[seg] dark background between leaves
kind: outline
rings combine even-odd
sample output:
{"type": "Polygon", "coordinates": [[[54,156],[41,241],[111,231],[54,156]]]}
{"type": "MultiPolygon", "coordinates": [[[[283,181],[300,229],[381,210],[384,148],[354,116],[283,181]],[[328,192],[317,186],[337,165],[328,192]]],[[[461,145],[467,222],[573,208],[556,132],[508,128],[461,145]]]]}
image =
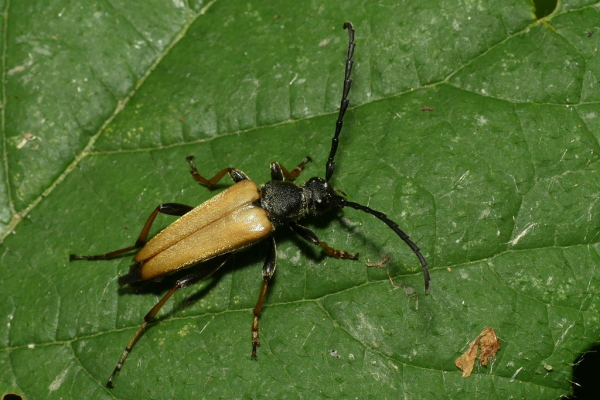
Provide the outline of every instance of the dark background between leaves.
{"type": "MultiPolygon", "coordinates": [[[[0,186],[0,221],[4,240],[0,250],[0,392],[14,391],[29,398],[314,398],[323,397],[440,399],[465,398],[555,399],[570,392],[571,362],[599,339],[599,188],[600,14],[597,1],[564,1],[552,16],[536,22],[530,1],[436,2],[300,2],[266,5],[262,2],[126,1],[39,1],[0,1],[3,57],[3,159],[0,186]],[[259,183],[269,179],[268,163],[276,160],[291,168],[307,155],[314,157],[304,176],[323,175],[341,91],[347,34],[341,27],[345,20],[353,21],[357,30],[354,81],[333,183],[353,200],[386,212],[412,236],[432,265],[432,294],[424,297],[421,270],[413,254],[389,229],[372,217],[349,209],[310,223],[319,236],[337,248],[361,252],[361,262],[330,259],[285,231],[278,234],[278,270],[261,322],[262,343],[258,363],[249,360],[251,310],[257,298],[264,250],[259,246],[237,255],[223,274],[177,294],[137,345],[111,392],[103,386],[126,343],[165,287],[152,285],[138,293],[118,288],[116,277],[128,270],[129,258],[106,262],[67,262],[69,253],[100,253],[132,244],[150,211],[162,201],[196,205],[215,194],[191,181],[184,156],[195,154],[199,170],[209,176],[225,166],[239,167],[259,183]],[[494,363],[464,380],[452,362],[485,327],[494,327],[503,345],[494,363]],[[365,267],[364,260],[377,261],[388,255],[395,282],[416,289],[416,298],[389,283],[385,270],[365,267]],[[18,148],[26,132],[41,138],[18,148]]],[[[168,224],[169,217],[159,217],[156,230],[168,224]]]]}

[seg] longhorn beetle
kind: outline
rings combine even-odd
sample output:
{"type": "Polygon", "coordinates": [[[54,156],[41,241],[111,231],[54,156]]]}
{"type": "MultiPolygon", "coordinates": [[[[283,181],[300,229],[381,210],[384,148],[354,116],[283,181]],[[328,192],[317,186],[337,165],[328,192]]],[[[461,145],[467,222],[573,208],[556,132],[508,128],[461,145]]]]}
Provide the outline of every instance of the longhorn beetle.
{"type": "Polygon", "coordinates": [[[228,173],[233,181],[234,185],[197,207],[174,203],[162,203],[151,214],[134,245],[101,255],[71,255],[70,260],[86,259],[93,260],[109,259],[127,252],[139,249],[129,273],[117,279],[120,285],[159,279],[175,271],[213,259],[213,263],[204,269],[195,270],[179,280],[150,311],[124,351],[107,382],[109,388],[113,388],[113,380],[147,326],[170,297],[179,289],[189,286],[207,278],[224,265],[232,253],[264,240],[268,248],[268,254],[262,270],[263,282],[257,302],[253,311],[252,334],[252,359],[256,359],[256,351],[259,346],[259,319],[268,287],[276,269],[276,245],[272,232],[281,227],[288,227],[307,241],[322,248],[331,257],[346,259],[358,259],[358,254],[337,250],[320,241],[313,231],[298,224],[298,220],[310,214],[322,213],[334,207],[348,207],[363,211],[374,216],[390,227],[415,253],[421,264],[425,280],[425,292],[429,292],[430,277],[426,261],[419,248],[397,225],[384,214],[369,207],[349,201],[329,184],[335,169],[334,159],[337,149],[344,116],[349,104],[348,95],[351,89],[355,31],[352,23],[347,22],[342,26],[349,31],[349,37],[342,98],[334,135],[326,168],[325,178],[313,177],[303,186],[291,182],[300,174],[311,159],[307,157],[291,172],[277,162],[270,163],[271,180],[260,187],[241,171],[234,168],[225,168],[209,180],[201,176],[195,167],[193,155],[187,158],[193,178],[202,185],[212,188],[228,173]],[[146,238],[158,212],[181,217],[149,241],[146,238]]]}

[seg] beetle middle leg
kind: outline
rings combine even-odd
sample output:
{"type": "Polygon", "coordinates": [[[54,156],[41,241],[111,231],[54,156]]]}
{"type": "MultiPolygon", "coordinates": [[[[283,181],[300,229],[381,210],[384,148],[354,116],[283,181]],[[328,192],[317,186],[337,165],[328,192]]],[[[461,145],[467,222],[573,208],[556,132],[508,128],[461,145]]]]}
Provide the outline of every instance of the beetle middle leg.
{"type": "Polygon", "coordinates": [[[199,272],[195,272],[184,277],[176,281],[176,283],[146,315],[144,321],[127,346],[121,356],[115,368],[109,378],[106,385],[109,389],[113,387],[113,381],[116,375],[121,369],[129,354],[149,324],[164,305],[174,293],[178,290],[192,285],[211,276],[227,262],[231,254],[229,253],[216,260],[215,264],[210,268],[199,272]]]}
{"type": "Polygon", "coordinates": [[[345,251],[338,250],[328,246],[326,242],[320,242],[316,234],[309,229],[298,224],[294,222],[289,222],[289,227],[296,233],[312,244],[319,246],[324,249],[327,253],[329,255],[336,258],[349,259],[358,259],[359,255],[358,253],[349,253],[345,251]]]}
{"type": "Polygon", "coordinates": [[[252,336],[252,351],[251,358],[256,359],[257,357],[256,352],[258,347],[260,347],[259,332],[259,320],[264,300],[265,299],[268,287],[276,268],[276,245],[274,237],[270,236],[268,245],[269,247],[267,257],[264,264],[262,273],[263,277],[263,282],[257,302],[253,311],[252,336]]]}
{"type": "Polygon", "coordinates": [[[210,179],[207,179],[200,175],[195,165],[194,160],[195,156],[188,156],[186,159],[191,167],[190,173],[195,180],[202,185],[206,186],[211,189],[228,173],[234,182],[236,183],[246,179],[249,179],[248,176],[241,171],[237,169],[233,168],[226,168],[217,173],[215,176],[210,179]]]}
{"type": "Polygon", "coordinates": [[[177,203],[165,203],[159,205],[152,213],[145,224],[135,244],[135,245],[100,255],[95,255],[87,256],[89,255],[70,254],[70,261],[82,259],[89,260],[104,260],[109,259],[136,249],[139,249],[143,247],[147,241],[148,235],[151,227],[158,213],[177,216],[182,216],[193,209],[193,207],[177,203]]]}

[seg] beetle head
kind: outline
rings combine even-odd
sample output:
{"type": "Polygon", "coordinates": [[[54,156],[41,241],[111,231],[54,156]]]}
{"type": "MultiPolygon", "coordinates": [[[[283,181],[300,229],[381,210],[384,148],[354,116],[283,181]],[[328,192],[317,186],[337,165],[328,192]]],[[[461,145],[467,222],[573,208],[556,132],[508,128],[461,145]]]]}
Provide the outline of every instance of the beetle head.
{"type": "Polygon", "coordinates": [[[336,195],[334,190],[330,184],[325,179],[317,177],[313,177],[306,182],[305,187],[306,195],[308,202],[308,206],[310,210],[317,213],[321,213],[329,210],[333,204],[338,204],[335,200],[336,195]]]}

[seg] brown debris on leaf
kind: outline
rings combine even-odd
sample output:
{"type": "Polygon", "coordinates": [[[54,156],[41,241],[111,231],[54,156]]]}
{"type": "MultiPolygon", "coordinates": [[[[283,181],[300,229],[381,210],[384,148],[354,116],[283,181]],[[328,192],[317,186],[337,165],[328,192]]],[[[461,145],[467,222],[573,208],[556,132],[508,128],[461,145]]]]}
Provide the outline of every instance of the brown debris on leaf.
{"type": "Polygon", "coordinates": [[[367,267],[372,267],[383,268],[390,259],[390,257],[386,256],[384,256],[380,261],[375,263],[371,263],[369,259],[367,259],[366,263],[365,263],[367,267]]]}
{"type": "Polygon", "coordinates": [[[465,378],[471,375],[477,356],[478,348],[481,347],[479,361],[485,367],[491,359],[500,349],[500,342],[493,328],[485,328],[479,335],[470,345],[468,350],[454,362],[456,366],[463,371],[462,377],[465,378]]]}

